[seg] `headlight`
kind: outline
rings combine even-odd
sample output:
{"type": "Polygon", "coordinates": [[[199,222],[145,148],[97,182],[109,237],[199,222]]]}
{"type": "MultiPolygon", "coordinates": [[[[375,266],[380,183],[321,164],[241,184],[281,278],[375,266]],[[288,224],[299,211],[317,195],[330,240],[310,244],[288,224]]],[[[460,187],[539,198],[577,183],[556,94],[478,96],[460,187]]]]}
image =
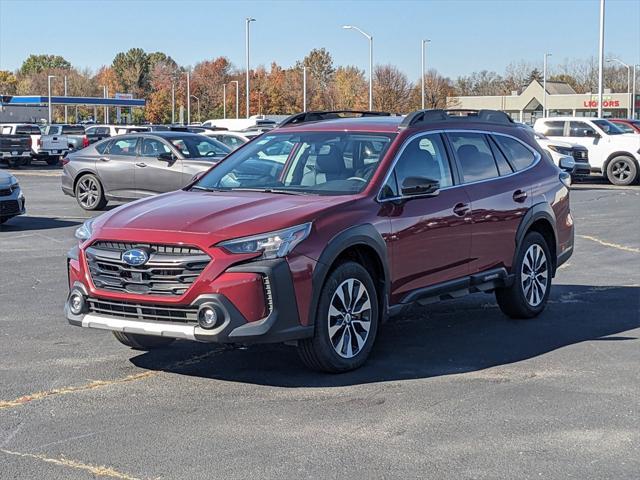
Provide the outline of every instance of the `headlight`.
{"type": "Polygon", "coordinates": [[[301,242],[308,237],[311,230],[311,222],[300,225],[273,232],[221,242],[217,245],[223,248],[229,252],[236,254],[257,253],[262,252],[261,259],[271,259],[285,257],[301,242]]]}
{"type": "Polygon", "coordinates": [[[554,151],[563,155],[572,156],[572,149],[564,147],[553,145],[549,145],[549,148],[554,151]]]}
{"type": "Polygon", "coordinates": [[[89,239],[92,234],[92,225],[95,219],[92,218],[84,222],[81,226],[77,228],[74,235],[77,239],[81,241],[85,241],[89,239]]]}

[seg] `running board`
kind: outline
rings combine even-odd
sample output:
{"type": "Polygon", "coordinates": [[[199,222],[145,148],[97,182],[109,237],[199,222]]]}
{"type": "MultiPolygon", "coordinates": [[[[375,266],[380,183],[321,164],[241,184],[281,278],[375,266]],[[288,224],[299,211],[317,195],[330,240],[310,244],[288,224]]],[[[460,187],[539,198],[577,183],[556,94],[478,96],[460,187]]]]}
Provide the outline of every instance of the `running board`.
{"type": "Polygon", "coordinates": [[[441,301],[459,298],[471,293],[483,292],[488,293],[498,288],[511,285],[513,281],[513,276],[509,275],[505,268],[497,268],[458,279],[427,287],[416,290],[405,296],[398,305],[394,305],[390,310],[390,313],[394,314],[398,313],[406,307],[414,303],[425,305],[441,301]]]}

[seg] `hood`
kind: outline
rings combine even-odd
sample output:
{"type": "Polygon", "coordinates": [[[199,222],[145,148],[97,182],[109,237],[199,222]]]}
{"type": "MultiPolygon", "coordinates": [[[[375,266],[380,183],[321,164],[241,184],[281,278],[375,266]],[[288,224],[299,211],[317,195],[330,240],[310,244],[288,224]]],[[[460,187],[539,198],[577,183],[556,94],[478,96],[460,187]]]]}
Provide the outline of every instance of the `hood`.
{"type": "MultiPolygon", "coordinates": [[[[289,195],[254,192],[214,192],[176,191],[127,204],[99,217],[100,221],[95,223],[100,232],[107,235],[107,230],[122,230],[178,232],[205,236],[213,243],[228,239],[242,237],[281,229],[314,220],[320,212],[354,200],[353,196],[343,196],[323,197],[307,195],[289,195]]],[[[109,233],[109,237],[118,238],[117,233],[109,233]]]]}
{"type": "Polygon", "coordinates": [[[4,172],[0,171],[0,187],[7,187],[12,184],[17,183],[17,179],[13,175],[6,172],[4,172]]]}

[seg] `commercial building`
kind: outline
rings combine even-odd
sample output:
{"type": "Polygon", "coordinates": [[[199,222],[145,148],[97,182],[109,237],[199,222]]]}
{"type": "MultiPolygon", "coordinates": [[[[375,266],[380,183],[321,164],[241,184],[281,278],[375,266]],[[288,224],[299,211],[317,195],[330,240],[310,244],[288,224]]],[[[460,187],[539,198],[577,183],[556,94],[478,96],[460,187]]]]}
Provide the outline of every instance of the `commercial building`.
{"type": "MultiPolygon", "coordinates": [[[[469,96],[447,97],[447,108],[458,109],[491,109],[505,111],[515,120],[531,124],[538,118],[543,116],[543,107],[545,103],[544,90],[541,83],[535,80],[521,92],[514,92],[510,95],[494,96],[469,96]]],[[[598,106],[598,95],[591,93],[579,94],[567,83],[546,81],[546,107],[548,116],[578,116],[593,117],[597,116],[598,106]]],[[[628,118],[631,96],[626,93],[611,93],[606,88],[603,97],[603,113],[604,117],[621,118],[628,118]]],[[[640,95],[636,95],[636,118],[640,112],[640,95]]]]}

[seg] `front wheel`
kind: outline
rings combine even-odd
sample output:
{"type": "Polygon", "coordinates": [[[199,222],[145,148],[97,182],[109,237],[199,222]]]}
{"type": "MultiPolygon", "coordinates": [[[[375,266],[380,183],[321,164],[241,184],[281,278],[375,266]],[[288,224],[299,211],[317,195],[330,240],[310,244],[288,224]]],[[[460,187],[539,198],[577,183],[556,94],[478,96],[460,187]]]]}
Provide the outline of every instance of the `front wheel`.
{"type": "Polygon", "coordinates": [[[165,347],[173,343],[174,339],[172,338],[136,334],[114,331],[112,332],[117,340],[123,344],[134,349],[141,350],[151,350],[165,347]]]}
{"type": "Polygon", "coordinates": [[[356,369],[364,363],[369,355],[375,341],[379,320],[378,298],[374,283],[368,271],[360,264],[353,262],[346,262],[334,269],[327,278],[321,292],[315,319],[314,336],[299,343],[298,350],[303,363],[311,369],[333,373],[338,373],[356,369]]]}
{"type": "Polygon", "coordinates": [[[75,192],[75,196],[78,203],[83,209],[91,211],[103,209],[106,205],[107,201],[104,195],[103,189],[101,184],[97,177],[92,174],[86,174],[79,179],[76,185],[75,192]]]}
{"type": "Polygon", "coordinates": [[[638,176],[638,171],[637,166],[633,159],[626,156],[619,156],[612,159],[607,166],[606,173],[608,179],[612,184],[622,186],[629,185],[635,182],[638,176]]]}
{"type": "Polygon", "coordinates": [[[497,302],[502,312],[512,318],[532,318],[540,314],[545,308],[551,288],[552,264],[550,252],[545,238],[539,232],[529,232],[525,237],[519,249],[513,269],[515,280],[511,286],[506,288],[499,288],[495,291],[497,302]]]}

